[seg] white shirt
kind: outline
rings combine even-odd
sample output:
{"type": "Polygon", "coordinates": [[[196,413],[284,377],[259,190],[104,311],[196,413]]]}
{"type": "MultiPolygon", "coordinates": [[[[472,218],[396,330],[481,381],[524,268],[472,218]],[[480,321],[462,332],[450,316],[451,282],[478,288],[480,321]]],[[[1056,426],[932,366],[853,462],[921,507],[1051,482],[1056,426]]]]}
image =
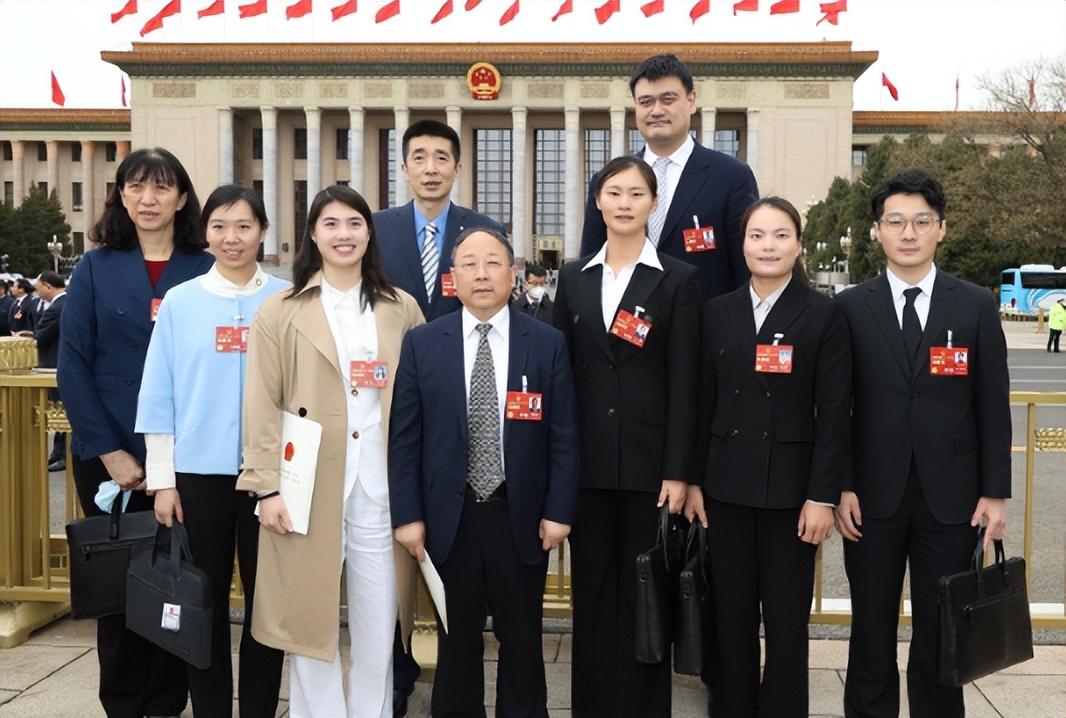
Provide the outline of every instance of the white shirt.
{"type": "Polygon", "coordinates": [[[247,296],[256,292],[267,282],[268,276],[264,270],[258,265],[252,278],[243,286],[238,285],[225,278],[219,271],[216,263],[205,274],[201,275],[200,280],[202,287],[210,293],[222,297],[233,298],[247,296]]]}
{"type": "Polygon", "coordinates": [[[627,288],[637,264],[643,264],[659,271],[664,271],[656,251],[656,247],[646,237],[640,254],[635,262],[621,268],[617,275],[606,262],[607,242],[603,244],[600,249],[582,269],[583,272],[597,265],[603,266],[601,285],[601,306],[603,323],[606,331],[609,331],[623,296],[627,288]]]}
{"type": "MultiPolygon", "coordinates": [[[[686,134],[685,142],[669,156],[670,163],[667,167],[666,176],[666,181],[659,186],[657,194],[659,202],[668,212],[672,198],[680,179],[683,169],[694,149],[695,143],[690,134],[686,134]]],[[[655,160],[659,158],[646,144],[643,155],[643,159],[649,166],[654,167],[655,160]]]]}
{"type": "MultiPolygon", "coordinates": [[[[505,306],[486,322],[493,326],[488,333],[488,341],[492,354],[494,373],[496,383],[500,433],[501,467],[503,460],[503,431],[509,352],[509,328],[510,324],[509,307],[505,306]]],[[[468,411],[470,399],[470,385],[481,334],[475,329],[482,322],[474,316],[464,307],[461,312],[465,385],[468,411]]]]}
{"type": "Polygon", "coordinates": [[[903,313],[906,302],[904,291],[915,285],[922,290],[915,300],[914,307],[921,326],[924,332],[928,316],[931,298],[937,270],[934,263],[925,277],[914,285],[908,284],[893,274],[891,270],[886,268],[886,272],[900,329],[902,330],[903,320],[903,313]]]}
{"type": "Polygon", "coordinates": [[[766,318],[791,281],[790,279],[764,299],[760,297],[749,282],[749,290],[752,302],[756,335],[760,332],[761,328],[764,323],[766,318]]]}

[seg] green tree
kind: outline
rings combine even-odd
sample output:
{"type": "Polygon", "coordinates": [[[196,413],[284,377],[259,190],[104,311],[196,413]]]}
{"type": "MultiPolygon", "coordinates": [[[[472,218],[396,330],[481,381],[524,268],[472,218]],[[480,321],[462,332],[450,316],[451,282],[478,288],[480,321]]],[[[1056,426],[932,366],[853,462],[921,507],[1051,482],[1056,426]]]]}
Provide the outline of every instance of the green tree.
{"type": "Polygon", "coordinates": [[[64,254],[70,254],[70,228],[54,190],[49,197],[42,189],[33,186],[17,210],[6,207],[0,214],[0,254],[8,255],[7,263],[8,271],[21,273],[26,276],[33,276],[53,267],[53,259],[47,248],[54,235],[64,246],[64,254]]]}

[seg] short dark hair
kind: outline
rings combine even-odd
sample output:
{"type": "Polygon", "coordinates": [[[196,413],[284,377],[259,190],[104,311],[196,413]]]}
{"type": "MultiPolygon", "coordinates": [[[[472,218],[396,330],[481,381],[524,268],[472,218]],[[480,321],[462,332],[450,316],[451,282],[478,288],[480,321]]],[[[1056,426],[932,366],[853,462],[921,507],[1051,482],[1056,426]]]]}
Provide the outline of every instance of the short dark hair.
{"type": "Polygon", "coordinates": [[[139,242],[136,228],[122,202],[121,192],[128,181],[154,180],[169,186],[175,186],[178,192],[186,195],[185,205],[176,213],[174,223],[174,249],[193,254],[207,246],[200,228],[200,205],[189,175],[179,160],[169,151],[159,147],[137,150],[128,155],[117,167],[114,186],[106,198],[104,211],[92,231],[91,238],[96,242],[115,250],[124,251],[132,250],[139,242]]]}
{"type": "Polygon", "coordinates": [[[60,289],[65,288],[66,283],[63,277],[59,274],[53,271],[45,271],[40,274],[38,281],[46,284],[54,288],[60,289]]]}
{"type": "Polygon", "coordinates": [[[445,123],[435,120],[420,120],[410,125],[403,134],[402,143],[403,162],[406,163],[410,141],[414,138],[426,136],[443,138],[451,142],[453,158],[457,164],[460,160],[460,139],[455,130],[445,123]]]}
{"type": "Polygon", "coordinates": [[[322,268],[322,257],[313,239],[313,233],[319,217],[326,206],[335,201],[345,205],[362,215],[368,229],[368,246],[361,262],[362,282],[362,301],[364,305],[373,308],[378,300],[384,297],[394,301],[399,300],[396,290],[385,274],[377,247],[377,239],[371,210],[367,202],[358,192],[344,185],[331,185],[319,191],[312,201],[302,237],[302,243],[294,258],[293,269],[293,287],[287,298],[294,298],[304,289],[313,275],[322,268]]]}
{"type": "MultiPolygon", "coordinates": [[[[747,236],[747,226],[753,214],[762,207],[770,207],[778,210],[786,214],[794,226],[797,241],[802,247],[802,218],[800,213],[792,203],[780,196],[766,196],[755,201],[743,212],[739,223],[742,238],[747,236]]],[[[802,252],[793,265],[793,277],[798,279],[805,283],[809,281],[803,262],[802,252]]]]}
{"type": "Polygon", "coordinates": [[[612,159],[605,165],[598,175],[595,191],[597,196],[601,193],[607,181],[612,177],[630,168],[637,168],[646,182],[653,197],[657,197],[657,178],[651,167],[640,157],[636,155],[624,155],[612,159]]]}
{"type": "Polygon", "coordinates": [[[514,266],[515,256],[513,247],[510,242],[504,235],[493,229],[485,227],[468,227],[461,232],[456,238],[451,257],[453,264],[460,246],[464,241],[474,234],[479,233],[487,234],[495,239],[506,248],[510,265],[514,266]]]}
{"type": "Polygon", "coordinates": [[[35,288],[33,284],[29,279],[25,278],[20,278],[16,280],[16,283],[23,292],[29,294],[35,292],[35,288]]]}
{"type": "Polygon", "coordinates": [[[872,220],[879,221],[883,213],[886,200],[891,196],[899,194],[910,195],[920,195],[942,220],[946,218],[946,198],[943,186],[934,177],[924,170],[916,169],[907,169],[890,178],[877,189],[871,197],[872,220]]]}
{"type": "Polygon", "coordinates": [[[214,211],[220,208],[227,208],[242,200],[248,204],[256,221],[262,230],[268,229],[269,223],[263,201],[256,192],[243,186],[235,184],[220,185],[209,195],[204,204],[201,216],[201,231],[205,233],[210,218],[214,211]]]}
{"type": "Polygon", "coordinates": [[[652,82],[668,77],[675,77],[680,80],[687,93],[692,93],[694,89],[694,82],[691,72],[685,63],[672,54],[661,54],[647,58],[638,65],[631,76],[629,82],[631,92],[635,97],[635,86],[640,79],[646,79],[652,82]]]}
{"type": "Polygon", "coordinates": [[[547,270],[542,266],[532,263],[526,262],[524,274],[527,280],[531,275],[540,278],[547,278],[547,270]]]}

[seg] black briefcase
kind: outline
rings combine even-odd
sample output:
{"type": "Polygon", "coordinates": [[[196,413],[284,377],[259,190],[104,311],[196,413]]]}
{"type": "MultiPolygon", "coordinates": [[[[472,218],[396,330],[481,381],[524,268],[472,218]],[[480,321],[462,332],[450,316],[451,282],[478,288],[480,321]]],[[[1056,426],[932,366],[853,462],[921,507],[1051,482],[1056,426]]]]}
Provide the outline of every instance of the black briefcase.
{"type": "Polygon", "coordinates": [[[690,524],[679,581],[674,642],[674,671],[679,674],[701,675],[705,658],[705,651],[712,635],[710,567],[706,544],[706,530],[698,520],[690,524]]]}
{"type": "Polygon", "coordinates": [[[110,515],[88,517],[71,522],[66,527],[70,561],[71,613],[76,620],[124,614],[126,602],[126,573],[132,558],[143,553],[150,554],[155,541],[157,523],[153,511],[122,513],[123,496],[119,494],[115,499],[110,515]]]}
{"type": "Polygon", "coordinates": [[[126,628],[199,669],[205,670],[211,667],[212,623],[212,608],[210,582],[205,572],[193,565],[187,534],[183,525],[175,521],[170,529],[160,525],[159,532],[170,532],[169,550],[164,556],[158,549],[137,556],[131,564],[126,577],[127,591],[126,628]]]}
{"type": "Polygon", "coordinates": [[[939,579],[938,594],[940,622],[940,643],[938,667],[938,677],[941,684],[958,687],[1033,657],[1031,620],[1027,592],[1024,559],[1016,557],[1005,560],[1002,541],[994,540],[995,561],[987,567],[983,566],[984,557],[983,546],[984,528],[979,531],[977,545],[970,570],[939,579]]]}
{"type": "Polygon", "coordinates": [[[683,535],[676,518],[668,513],[668,504],[664,504],[660,511],[657,541],[654,547],[638,555],[636,559],[635,620],[635,658],[640,663],[657,664],[668,659],[673,629],[673,616],[683,549],[683,535]]]}

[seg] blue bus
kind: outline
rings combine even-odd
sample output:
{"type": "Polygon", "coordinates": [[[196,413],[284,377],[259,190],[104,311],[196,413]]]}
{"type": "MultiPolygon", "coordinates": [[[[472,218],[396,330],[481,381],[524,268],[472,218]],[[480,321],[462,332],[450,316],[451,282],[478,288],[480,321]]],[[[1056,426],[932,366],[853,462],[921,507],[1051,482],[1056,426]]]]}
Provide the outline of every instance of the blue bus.
{"type": "Polygon", "coordinates": [[[1066,267],[1057,269],[1050,265],[1027,264],[1017,268],[1004,269],[1001,276],[1000,299],[1001,309],[1027,315],[1036,315],[1038,309],[1042,309],[1046,315],[1054,303],[1060,298],[1066,298],[1066,267]]]}

